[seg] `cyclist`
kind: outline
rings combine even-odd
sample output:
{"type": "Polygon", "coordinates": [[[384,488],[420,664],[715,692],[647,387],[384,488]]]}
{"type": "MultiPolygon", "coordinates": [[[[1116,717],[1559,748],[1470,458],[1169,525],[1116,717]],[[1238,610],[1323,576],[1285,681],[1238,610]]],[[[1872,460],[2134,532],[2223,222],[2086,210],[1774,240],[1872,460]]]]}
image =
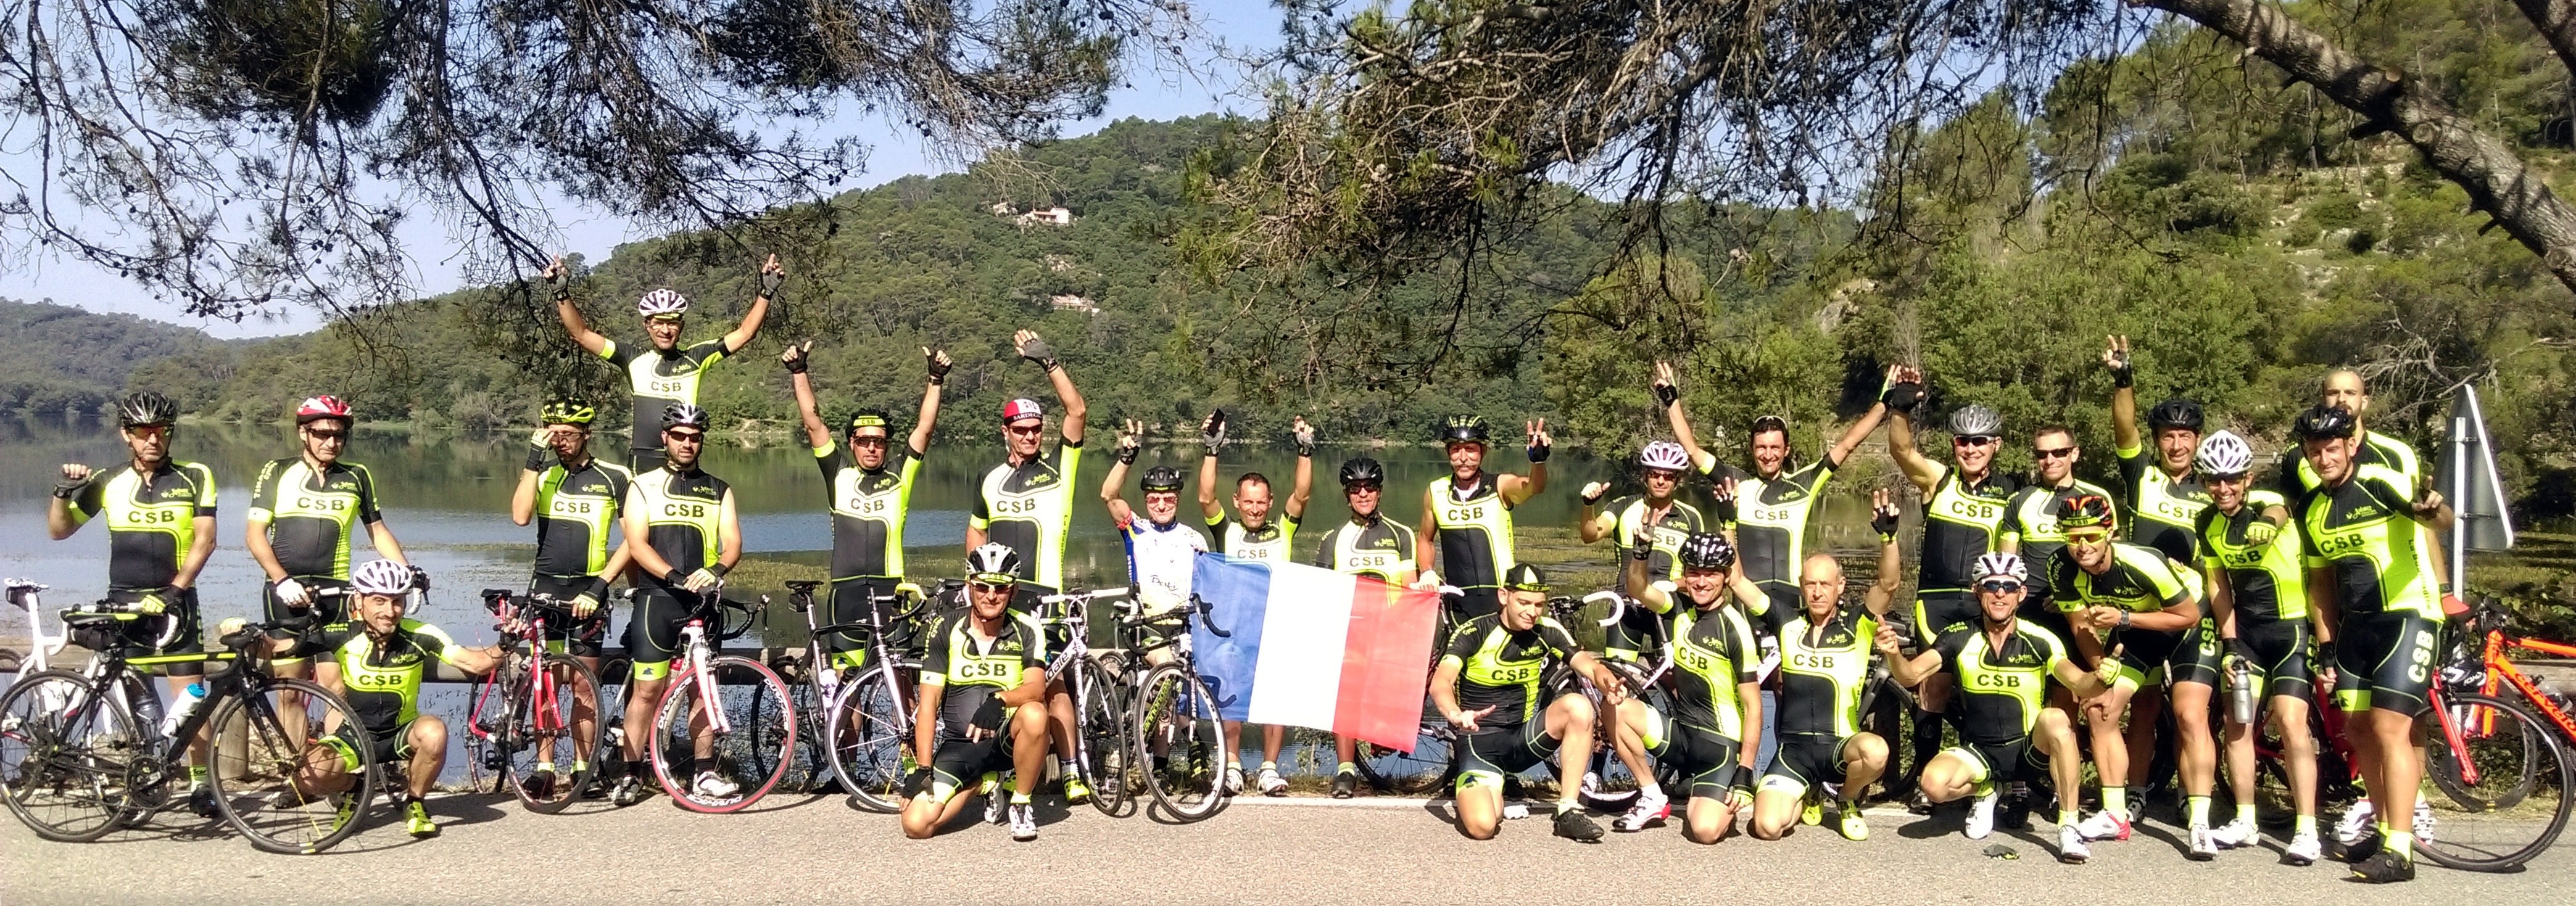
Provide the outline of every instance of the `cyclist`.
{"type": "Polygon", "coordinates": [[[1651,565],[1653,544],[1643,540],[1630,544],[1623,582],[1628,595],[1648,611],[1672,613],[1673,691],[1671,714],[1664,714],[1637,698],[1618,704],[1613,735],[1618,752],[1641,783],[1637,801],[1612,827],[1630,833],[1662,822],[1670,813],[1669,799],[1656,777],[1655,762],[1673,767],[1686,782],[1685,835],[1696,843],[1713,844],[1732,828],[1736,810],[1750,806],[1754,798],[1754,747],[1744,743],[1763,726],[1759,688],[1762,658],[1742,609],[1726,606],[1729,592],[1758,599],[1762,593],[1735,571],[1735,552],[1723,535],[1701,531],[1687,534],[1673,551],[1682,568],[1679,582],[1661,578],[1651,565]]]}
{"type": "MultiPolygon", "coordinates": [[[[2016,493],[2007,506],[1998,541],[1998,551],[2016,554],[2021,563],[2044,571],[2066,542],[2056,517],[2066,499],[2082,496],[2114,497],[2109,490],[2074,476],[2083,454],[2070,428],[2052,423],[2034,431],[2032,445],[2036,482],[2016,493]]],[[[2018,619],[2021,624],[2045,631],[2064,647],[2073,634],[2072,625],[2055,604],[2045,576],[2023,578],[2018,619]]],[[[2029,782],[2014,779],[2008,786],[2006,825],[2023,827],[2031,799],[2029,782]]],[[[2071,714],[2075,712],[2074,700],[2062,685],[2050,689],[2047,706],[2071,714]]]]}
{"type": "Polygon", "coordinates": [[[920,670],[921,690],[913,741],[918,765],[914,793],[901,814],[902,831],[912,839],[926,839],[962,811],[967,783],[979,779],[987,800],[986,821],[1000,824],[1006,816],[998,797],[998,771],[1015,772],[1006,817],[1014,840],[1031,841],[1038,835],[1031,797],[1048,751],[1048,716],[1044,706],[1032,707],[1047,693],[1045,636],[1031,616],[1013,611],[1014,587],[1022,570],[1018,554],[1007,546],[988,542],[968,553],[969,607],[943,616],[930,634],[928,654],[920,670]]]}
{"type": "Polygon", "coordinates": [[[1509,588],[1494,612],[1465,619],[1450,638],[1428,684],[1434,705],[1459,735],[1455,800],[1460,829],[1471,840],[1493,839],[1504,816],[1504,779],[1556,756],[1559,765],[1554,834],[1582,842],[1598,842],[1604,831],[1577,806],[1578,781],[1590,758],[1595,715],[1590,699],[1574,689],[1547,700],[1544,679],[1551,665],[1561,663],[1592,680],[1612,707],[1622,700],[1621,686],[1596,657],[1575,642],[1564,626],[1547,614],[1547,579],[1535,564],[1516,563],[1500,578],[1509,588]]]}
{"type": "Polygon", "coordinates": [[[640,475],[659,467],[665,454],[659,424],[661,413],[671,404],[697,405],[705,372],[724,359],[739,352],[754,339],[765,319],[771,301],[785,277],[777,256],[771,253],[761,270],[762,289],[737,327],[719,338],[682,346],[679,341],[690,301],[676,291],[662,287],[646,292],[636,303],[650,349],[630,349],[591,330],[571,300],[569,272],[559,256],[542,273],[552,285],[557,314],[569,335],[582,350],[605,359],[625,373],[635,402],[630,466],[640,475]]]}
{"type": "MultiPolygon", "coordinates": [[[[1606,510],[1595,509],[1611,487],[1608,482],[1590,482],[1582,488],[1578,536],[1585,545],[1612,538],[1614,545],[1646,538],[1646,552],[1621,551],[1619,563],[1638,555],[1648,557],[1648,572],[1656,580],[1672,583],[1682,579],[1683,569],[1676,554],[1683,539],[1711,528],[1698,508],[1677,499],[1681,475],[1692,463],[1683,446],[1671,441],[1653,441],[1644,446],[1637,461],[1642,471],[1642,492],[1613,500],[1606,510]]],[[[1659,619],[1656,611],[1634,607],[1618,623],[1607,628],[1604,656],[1633,663],[1651,636],[1650,622],[1659,619]]]]}
{"type": "MultiPolygon", "coordinates": [[[[2066,643],[2046,630],[2020,622],[2018,615],[2027,585],[2027,568],[2016,553],[1997,552],[1979,556],[1975,568],[1981,621],[1976,626],[1951,629],[1932,646],[1909,658],[1901,651],[1906,640],[1891,628],[1880,628],[1875,641],[1897,683],[1911,686],[1938,669],[1958,674],[1964,720],[1961,745],[1943,750],[1925,769],[1920,783],[1927,798],[1935,803],[1975,797],[1963,831],[1972,840],[1991,834],[2002,789],[2020,772],[2031,749],[2045,756],[2059,790],[2075,790],[2080,780],[2081,756],[2068,712],[2046,702],[2051,679],[2084,697],[2099,695],[2116,679],[2119,665],[2106,659],[2094,673],[2085,673],[2068,659],[2066,643]]],[[[2061,862],[2080,863],[2089,859],[2089,849],[2079,831],[2073,797],[2061,797],[2058,824],[2061,862]]]]}
{"type": "MultiPolygon", "coordinates": [[[[1823,787],[1839,781],[1838,833],[1853,841],[1867,839],[1868,831],[1858,800],[1884,770],[1890,749],[1883,737],[1859,729],[1859,702],[1869,677],[1873,639],[1900,585],[1901,559],[1893,531],[1881,532],[1878,579],[1864,591],[1862,609],[1845,606],[1846,578],[1840,563],[1828,553],[1810,554],[1801,566],[1802,607],[1792,613],[1764,601],[1766,616],[1774,622],[1782,645],[1780,715],[1773,722],[1782,737],[1776,757],[1757,784],[1751,832],[1758,839],[1777,840],[1787,835],[1793,823],[1820,824],[1823,787]]],[[[1881,498],[1881,508],[1893,505],[1881,498]]]]}
{"type": "MultiPolygon", "coordinates": [[[[384,522],[371,472],[365,466],[342,459],[355,422],[351,407],[334,396],[320,395],[303,400],[295,413],[302,450],[300,456],[269,461],[255,479],[246,520],[246,546],[269,580],[263,599],[268,620],[275,621],[310,611],[313,625],[324,625],[346,621],[340,600],[325,602],[314,593],[346,582],[355,527],[363,526],[378,557],[408,563],[398,541],[384,522]]],[[[279,676],[299,678],[316,675],[328,686],[335,666],[325,662],[317,668],[291,653],[274,664],[279,676]]],[[[280,692],[281,710],[301,708],[299,693],[280,692]]]]}
{"type": "Polygon", "coordinates": [[[2184,398],[2166,399],[2148,411],[2147,422],[2154,451],[2147,450],[2138,432],[2133,368],[2127,336],[2112,336],[2102,359],[2114,378],[2112,414],[2120,477],[2118,498],[2130,521],[2130,541],[2157,548],[2175,561],[2188,564],[2198,562],[2196,519],[2210,503],[2210,494],[2193,475],[2194,456],[2203,436],[2204,414],[2198,402],[2184,398]]]}
{"type": "MultiPolygon", "coordinates": [[[[1898,417],[1889,421],[1889,449],[1903,472],[1924,496],[1914,623],[1918,643],[1930,645],[1951,628],[1981,619],[1969,590],[1975,557],[1999,549],[2003,520],[2020,483],[1993,468],[2003,426],[1999,414],[1984,405],[1969,405],[1954,411],[1949,421],[1954,465],[1941,465],[1917,451],[1912,408],[1923,392],[1920,371],[1902,368],[1887,393],[1897,402],[1898,417]]],[[[1947,673],[1930,676],[1918,690],[1918,707],[1913,714],[1911,773],[1917,775],[1941,746],[1940,717],[1948,711],[1951,678],[1947,673]]]]}
{"type": "MultiPolygon", "coordinates": [[[[2209,722],[2211,696],[2217,681],[2217,637],[2199,599],[2200,574],[2149,546],[2113,539],[2118,520],[2110,500],[2086,495],[2066,500],[2057,515],[2067,543],[2048,565],[2054,600],[2075,627],[2074,645],[2087,662],[2116,658],[2122,664],[2112,688],[2083,702],[2084,718],[2090,729],[2097,772],[2102,781],[2102,810],[2078,825],[2087,840],[2127,840],[2141,804],[2129,801],[2127,787],[2143,782],[2155,741],[2157,718],[2168,697],[2180,732],[2178,759],[2186,801],[2190,859],[2214,858],[2216,845],[2207,822],[2217,756],[2209,722]],[[2120,722],[2124,710],[2130,719],[2124,737],[2120,722]]],[[[2074,799],[2073,790],[2060,789],[2061,802],[2074,799]]]]}
{"type": "MultiPolygon", "coordinates": [[[[625,467],[597,459],[587,448],[596,411],[584,401],[565,399],[548,404],[539,413],[543,426],[533,437],[526,465],[512,499],[512,521],[518,525],[537,524],[537,552],[528,592],[570,603],[570,624],[548,626],[547,636],[597,674],[611,615],[604,606],[612,580],[626,571],[632,551],[610,545],[621,533],[619,523],[626,495],[635,478],[625,467]]],[[[584,768],[596,738],[599,701],[574,701],[576,774],[584,768]]],[[[552,786],[552,751],[545,753],[527,781],[541,795],[552,786]]]]}
{"type": "MultiPolygon", "coordinates": [[[[1143,518],[1122,498],[1125,476],[1140,451],[1144,423],[1129,419],[1100,494],[1126,547],[1131,587],[1141,614],[1160,618],[1143,624],[1137,644],[1148,664],[1159,665],[1176,657],[1166,640],[1185,630],[1180,613],[1190,602],[1197,554],[1210,548],[1205,534],[1179,520],[1182,474],[1169,466],[1149,467],[1142,476],[1143,518]]],[[[1070,693],[1059,682],[1050,692],[1048,709],[1065,733],[1058,737],[1058,753],[1074,752],[1069,735],[1077,717],[1070,693]]],[[[1058,766],[1069,802],[1087,801],[1092,792],[1081,780],[1069,754],[1060,755],[1058,766]]]]}
{"type": "MultiPolygon", "coordinates": [[[[2314,698],[2308,652],[2312,637],[2309,622],[2318,614],[2308,606],[2297,527],[2290,524],[2285,501],[2273,490],[2255,488],[2250,480],[2253,452],[2234,432],[2221,430],[2203,439],[2196,459],[2201,481],[2214,503],[2199,514],[2196,529],[2230,682],[2236,682],[2241,669],[2278,729],[2297,816],[2293,835],[2283,857],[2298,865],[2312,864],[2322,853],[2317,824],[2317,766],[2308,713],[2314,698]]],[[[2236,818],[2212,832],[2221,848],[2248,846],[2259,840],[2254,797],[2258,785],[2253,726],[2231,718],[2226,726],[2229,778],[2235,794],[2236,818]]]]}
{"type": "MultiPolygon", "coordinates": [[[[850,418],[846,431],[847,451],[837,448],[822,417],[808,374],[811,341],[790,345],[782,354],[809,443],[826,483],[833,530],[829,623],[866,622],[877,600],[892,600],[905,580],[904,537],[910,502],[937,418],[944,380],[952,365],[945,352],[922,348],[928,374],[916,419],[901,451],[891,449],[891,416],[879,409],[861,409],[850,418]]],[[[834,633],[823,641],[836,669],[866,667],[867,640],[851,633],[834,633]]],[[[910,632],[889,626],[889,644],[900,649],[910,643],[910,632]]]]}
{"type": "Polygon", "coordinates": [[[2441,602],[2422,528],[2444,516],[2438,494],[2410,500],[2408,476],[2391,467],[2360,464],[2359,423],[2348,410],[2320,405],[2301,413],[2294,425],[2308,465],[2320,480],[2296,505],[2310,606],[2320,612],[2318,655],[2334,676],[2336,705],[2347,713],[2346,734],[2355,751],[2376,818],[2375,833],[2346,848],[2356,877],[2376,883],[2412,880],[2414,828],[2395,830],[2385,816],[2412,814],[2417,808],[2423,757],[2409,739],[2416,718],[2426,707],[2441,602]]]}
{"type": "MultiPolygon", "coordinates": [[[[447,728],[440,716],[419,712],[420,686],[433,660],[481,677],[499,666],[503,653],[499,646],[463,647],[436,626],[406,617],[413,590],[426,587],[419,571],[396,560],[378,559],[359,565],[347,580],[354,598],[349,619],[297,638],[271,640],[270,652],[336,662],[342,681],[336,685],[357,718],[356,724],[330,728],[309,755],[295,785],[306,791],[339,794],[341,824],[355,819],[369,804],[344,793],[355,781],[354,773],[363,762],[357,747],[371,747],[376,763],[389,771],[392,761],[405,761],[405,810],[408,832],[415,837],[434,837],[440,830],[425,808],[425,799],[438,779],[447,754],[447,728]]],[[[226,636],[241,630],[245,621],[233,617],[221,627],[226,636]]]]}
{"type": "Polygon", "coordinates": [[[1451,471],[1431,481],[1423,496],[1423,517],[1416,535],[1415,558],[1420,569],[1417,585],[1436,588],[1446,583],[1465,592],[1456,615],[1461,621],[1498,612],[1502,577],[1514,565],[1512,509],[1544,489],[1552,443],[1543,419],[1526,424],[1527,456],[1531,466],[1528,476],[1489,473],[1483,469],[1490,433],[1484,419],[1472,414],[1447,418],[1438,428],[1451,471]],[[1436,555],[1447,576],[1430,567],[1436,555]]]}
{"type": "MultiPolygon", "coordinates": [[[[1386,517],[1381,509],[1385,479],[1383,465],[1370,457],[1348,459],[1337,472],[1350,512],[1349,520],[1330,529],[1320,540],[1314,565],[1339,572],[1368,577],[1395,585],[1411,585],[1415,579],[1415,535],[1411,528],[1386,517]]],[[[1349,798],[1356,793],[1360,777],[1356,763],[1356,738],[1335,736],[1338,761],[1331,790],[1334,798],[1349,798]]]]}
{"type": "MultiPolygon", "coordinates": [[[[642,779],[649,774],[643,742],[651,738],[654,707],[670,678],[670,663],[681,647],[680,631],[702,599],[719,594],[723,575],[740,560],[742,545],[736,500],[729,484],[698,467],[710,416],[694,404],[678,403],[664,408],[660,440],[668,454],[659,468],[637,475],[626,496],[621,519],[625,545],[641,578],[626,636],[632,664],[625,718],[626,772],[617,785],[612,801],[621,806],[638,803],[648,794],[642,779]]],[[[738,794],[740,785],[718,772],[711,726],[696,729],[692,789],[701,796],[724,797],[738,794]]]]}
{"type": "MultiPolygon", "coordinates": [[[[161,394],[145,391],[126,396],[116,404],[121,436],[129,451],[129,462],[120,468],[96,469],[80,464],[63,464],[46,514],[51,539],[67,540],[92,518],[105,516],[108,535],[108,600],[139,606],[140,614],[123,614],[118,641],[129,659],[163,654],[178,656],[165,668],[172,698],[203,672],[203,662],[190,657],[203,652],[196,582],[215,546],[216,482],[206,465],[175,460],[171,453],[179,407],[161,394]]],[[[207,781],[205,738],[191,740],[191,805],[201,816],[214,817],[216,808],[207,781]]],[[[146,695],[137,704],[144,720],[160,720],[160,698],[146,695]]]]}
{"type": "Polygon", "coordinates": [[[1063,590],[1063,554],[1075,496],[1075,478],[1082,450],[1087,406],[1061,363],[1035,331],[1020,330],[1014,339],[1019,356],[1041,366],[1065,410],[1060,428],[1060,442],[1053,454],[1041,455],[1045,411],[1035,399],[1014,399],[1005,405],[1002,420],[1008,459],[983,475],[965,534],[965,544],[969,551],[994,542],[1018,552],[1014,608],[1024,613],[1035,612],[1040,598],[1063,590]]]}
{"type": "MultiPolygon", "coordinates": [[[[1204,518],[1215,538],[1213,550],[1233,558],[1276,563],[1291,562],[1291,546],[1311,493],[1312,457],[1316,440],[1314,429],[1300,416],[1293,421],[1292,434],[1298,453],[1294,487],[1276,519],[1272,517],[1273,497],[1269,479],[1258,472],[1245,472],[1236,482],[1233,503],[1240,520],[1230,520],[1216,493],[1219,450],[1227,433],[1226,417],[1222,410],[1214,410],[1201,427],[1206,450],[1200,465],[1198,500],[1204,518]]],[[[1257,783],[1264,796],[1286,796],[1289,786],[1277,769],[1276,759],[1284,744],[1286,727],[1271,724],[1263,728],[1263,757],[1257,783]]],[[[1228,795],[1242,791],[1246,772],[1241,760],[1250,746],[1236,746],[1237,763],[1229,767],[1223,781],[1228,795]]],[[[1232,738],[1239,738],[1243,722],[1229,721],[1225,731],[1232,738]]]]}

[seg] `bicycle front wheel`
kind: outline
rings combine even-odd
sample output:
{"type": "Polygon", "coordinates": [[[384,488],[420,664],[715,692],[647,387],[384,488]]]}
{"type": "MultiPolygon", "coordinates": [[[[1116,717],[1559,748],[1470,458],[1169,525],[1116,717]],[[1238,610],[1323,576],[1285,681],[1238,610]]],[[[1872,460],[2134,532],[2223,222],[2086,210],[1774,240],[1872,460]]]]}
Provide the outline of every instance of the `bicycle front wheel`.
{"type": "Polygon", "coordinates": [[[209,782],[220,811],[231,825],[260,850],[287,854],[311,854],[323,851],[354,833],[378,786],[376,746],[354,710],[337,695],[314,682],[279,678],[249,697],[228,697],[211,724],[226,736],[214,746],[209,782]],[[292,692],[298,703],[288,708],[279,699],[292,692]]]}
{"type": "Polygon", "coordinates": [[[825,731],[833,770],[843,788],[861,809],[890,814],[901,809],[905,780],[912,767],[912,717],[907,698],[884,670],[870,669],[842,688],[826,715],[825,731]]]}
{"type": "Polygon", "coordinates": [[[2429,834],[2419,828],[2414,850],[2434,863],[2460,870],[2495,872],[2517,868],[2550,846],[2569,821],[2576,771],[2550,725],[2520,705],[2476,693],[2447,694],[2442,708],[2418,718],[2427,746],[2424,773],[2444,795],[2425,797],[2435,820],[2429,834]]]}
{"type": "Polygon", "coordinates": [[[736,682],[717,684],[713,700],[706,700],[696,679],[684,670],[673,679],[656,711],[651,746],[653,768],[676,803],[695,812],[722,813],[738,811],[758,801],[777,785],[793,756],[796,717],[789,703],[789,686],[769,667],[747,658],[728,656],[711,659],[708,666],[719,680],[730,677],[736,682]],[[721,729],[714,717],[721,713],[721,729]]]}
{"type": "Polygon", "coordinates": [[[1146,675],[1133,705],[1136,746],[1141,749],[1147,787],[1157,805],[1175,819],[1184,822],[1203,820],[1222,808],[1225,798],[1222,787],[1225,770],[1231,763],[1226,736],[1214,698],[1183,661],[1159,666],[1146,675]]]}
{"type": "Polygon", "coordinates": [[[118,828],[136,773],[143,740],[132,716],[106,696],[96,694],[85,677],[68,671],[41,671],[18,681],[0,701],[0,792],[12,813],[42,838],[66,842],[90,842],[118,828]]]}
{"type": "Polygon", "coordinates": [[[1129,780],[1129,768],[1133,760],[1129,733],[1131,726],[1121,689],[1111,672],[1086,659],[1073,662],[1069,684],[1080,710],[1076,768],[1082,780],[1092,791],[1092,802],[1099,811],[1114,818],[1130,814],[1136,802],[1135,791],[1129,780]]]}
{"type": "Polygon", "coordinates": [[[563,654],[547,654],[538,665],[541,672],[529,676],[524,684],[525,702],[515,710],[513,725],[506,730],[507,773],[505,780],[522,804],[533,813],[559,813],[579,797],[593,776],[598,759],[601,689],[596,676],[577,659],[563,654]]]}

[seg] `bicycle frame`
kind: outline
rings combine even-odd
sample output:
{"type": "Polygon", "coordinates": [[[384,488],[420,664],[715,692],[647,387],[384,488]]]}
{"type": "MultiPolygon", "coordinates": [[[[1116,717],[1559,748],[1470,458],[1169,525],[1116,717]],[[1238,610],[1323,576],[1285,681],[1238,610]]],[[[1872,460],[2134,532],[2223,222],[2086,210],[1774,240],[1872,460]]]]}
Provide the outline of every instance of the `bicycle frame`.
{"type": "MultiPolygon", "coordinates": [[[[528,596],[533,606],[517,606],[518,598],[506,589],[482,592],[488,610],[496,616],[495,630],[526,644],[524,649],[514,645],[503,666],[484,679],[467,723],[469,733],[488,744],[501,728],[515,724],[512,709],[522,702],[531,704],[537,731],[569,731],[558,709],[561,679],[551,670],[540,669],[546,652],[546,614],[551,610],[570,612],[571,605],[544,594],[528,596]],[[509,634],[509,625],[516,619],[525,627],[520,633],[509,634]],[[525,688],[506,688],[520,676],[527,678],[525,688]],[[497,705],[498,715],[490,713],[497,705]]],[[[602,720],[595,712],[594,721],[602,720]]]]}
{"type": "MultiPolygon", "coordinates": [[[[2507,637],[2502,629],[2491,628],[2485,633],[2482,660],[2486,673],[2480,691],[2494,697],[2503,684],[2508,682],[2521,692],[2527,702],[2556,726],[2569,742],[2576,743],[2576,721],[2538,686],[2537,682],[2520,670],[2504,653],[2508,648],[2519,648],[2541,653],[2576,657],[2576,646],[2526,637],[2507,637]]],[[[2493,714],[2480,714],[2480,733],[2491,731],[2493,714]]]]}

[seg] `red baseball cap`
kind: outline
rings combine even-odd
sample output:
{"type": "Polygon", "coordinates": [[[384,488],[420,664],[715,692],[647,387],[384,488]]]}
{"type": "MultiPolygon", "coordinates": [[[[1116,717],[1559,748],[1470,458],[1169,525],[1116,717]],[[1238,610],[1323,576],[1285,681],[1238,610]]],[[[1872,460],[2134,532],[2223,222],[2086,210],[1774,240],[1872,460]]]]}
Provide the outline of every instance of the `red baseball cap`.
{"type": "Polygon", "coordinates": [[[1003,417],[1006,424],[1011,424],[1026,420],[1043,420],[1044,414],[1042,407],[1036,400],[1021,398],[1010,401],[1004,408],[1003,417]]]}

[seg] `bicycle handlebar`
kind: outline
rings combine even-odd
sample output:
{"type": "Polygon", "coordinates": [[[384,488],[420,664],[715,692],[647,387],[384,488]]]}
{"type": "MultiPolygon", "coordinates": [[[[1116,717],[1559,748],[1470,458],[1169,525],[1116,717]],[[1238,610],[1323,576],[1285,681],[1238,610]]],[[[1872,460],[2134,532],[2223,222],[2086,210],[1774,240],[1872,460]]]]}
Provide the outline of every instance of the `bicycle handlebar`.
{"type": "Polygon", "coordinates": [[[1131,589],[1127,587],[1113,587],[1077,593],[1066,593],[1041,596],[1038,601],[1043,604],[1051,604],[1069,602],[1086,602],[1097,599],[1126,597],[1131,589]]]}
{"type": "Polygon", "coordinates": [[[1619,622],[1624,616],[1628,599],[1624,594],[1614,590],[1603,590],[1581,598],[1583,604],[1588,605],[1605,601],[1610,603],[1611,609],[1607,617],[1596,622],[1598,626],[1607,627],[1619,622]]]}

